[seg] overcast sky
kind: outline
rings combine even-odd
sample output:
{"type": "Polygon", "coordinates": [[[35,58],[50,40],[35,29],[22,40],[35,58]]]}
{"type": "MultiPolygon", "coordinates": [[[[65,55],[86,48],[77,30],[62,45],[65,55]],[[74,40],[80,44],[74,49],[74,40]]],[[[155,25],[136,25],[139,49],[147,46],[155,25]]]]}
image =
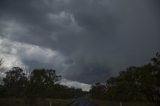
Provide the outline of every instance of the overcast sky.
{"type": "Polygon", "coordinates": [[[5,61],[4,65],[7,67],[18,66],[31,70],[34,68],[52,68],[56,69],[58,74],[62,75],[65,79],[86,83],[104,82],[110,77],[115,75],[129,66],[136,65],[141,65],[146,63],[154,56],[156,52],[160,51],[160,4],[159,0],[0,0],[0,55],[5,61]]]}

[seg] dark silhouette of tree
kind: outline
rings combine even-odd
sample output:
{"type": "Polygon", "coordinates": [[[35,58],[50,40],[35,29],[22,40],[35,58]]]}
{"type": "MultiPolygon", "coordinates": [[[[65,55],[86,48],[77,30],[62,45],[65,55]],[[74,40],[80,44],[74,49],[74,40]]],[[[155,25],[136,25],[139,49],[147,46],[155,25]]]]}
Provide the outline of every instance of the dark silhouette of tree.
{"type": "MultiPolygon", "coordinates": [[[[4,97],[5,95],[5,91],[6,93],[4,86],[2,85],[3,81],[2,83],[2,78],[1,77],[3,76],[0,76],[0,93],[0,97],[4,97]]],[[[3,63],[3,59],[0,59],[0,75],[4,72],[3,71],[1,68],[1,67],[3,63]]]]}
{"type": "Polygon", "coordinates": [[[91,97],[99,99],[104,99],[122,101],[147,101],[159,103],[160,101],[160,55],[158,52],[155,57],[151,59],[151,62],[142,66],[136,67],[135,66],[127,68],[125,71],[121,71],[118,76],[109,78],[106,83],[106,86],[104,86],[99,83],[98,83],[95,85],[93,85],[90,91],[90,93],[91,97]]]}
{"type": "Polygon", "coordinates": [[[155,57],[151,60],[151,62],[140,67],[131,67],[126,69],[128,70],[120,72],[119,76],[110,78],[111,79],[107,80],[107,94],[108,98],[115,100],[125,100],[123,101],[133,100],[137,101],[138,100],[146,100],[154,102],[159,102],[160,100],[160,55],[158,52],[155,57]]]}
{"type": "Polygon", "coordinates": [[[25,94],[25,90],[27,89],[25,89],[27,85],[27,78],[24,72],[22,71],[24,70],[18,67],[13,67],[10,71],[6,72],[6,76],[7,77],[3,78],[4,86],[6,90],[7,95],[6,93],[6,95],[11,96],[23,96],[25,94]]]}
{"type": "Polygon", "coordinates": [[[36,96],[43,96],[47,95],[47,90],[53,89],[53,88],[55,84],[55,82],[59,81],[60,80],[60,76],[58,76],[56,75],[56,71],[51,69],[50,70],[42,69],[36,69],[32,71],[30,76],[29,85],[29,90],[32,95],[34,94],[36,96]]]}
{"type": "Polygon", "coordinates": [[[90,91],[90,95],[92,98],[101,99],[106,99],[106,86],[102,84],[98,83],[94,84],[96,85],[92,85],[92,87],[90,91]]]}
{"type": "Polygon", "coordinates": [[[110,99],[117,100],[126,101],[130,100],[135,101],[142,100],[144,98],[143,94],[141,90],[141,83],[139,81],[140,75],[139,77],[139,72],[136,70],[139,69],[135,67],[131,67],[126,70],[128,71],[122,71],[118,77],[114,77],[110,78],[107,82],[107,93],[110,99]]]}

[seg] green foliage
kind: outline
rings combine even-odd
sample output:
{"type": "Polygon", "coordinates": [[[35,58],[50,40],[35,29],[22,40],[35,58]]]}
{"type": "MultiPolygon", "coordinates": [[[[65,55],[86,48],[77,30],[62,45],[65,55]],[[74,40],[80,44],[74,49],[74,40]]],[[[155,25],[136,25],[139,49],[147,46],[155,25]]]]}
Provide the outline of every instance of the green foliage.
{"type": "Polygon", "coordinates": [[[90,92],[92,98],[100,99],[104,99],[118,101],[149,101],[159,103],[160,101],[160,54],[158,53],[157,52],[156,57],[152,58],[150,63],[144,65],[139,67],[130,67],[125,70],[126,71],[121,71],[117,77],[112,77],[106,81],[106,87],[100,84],[97,84],[93,86],[90,92]]]}

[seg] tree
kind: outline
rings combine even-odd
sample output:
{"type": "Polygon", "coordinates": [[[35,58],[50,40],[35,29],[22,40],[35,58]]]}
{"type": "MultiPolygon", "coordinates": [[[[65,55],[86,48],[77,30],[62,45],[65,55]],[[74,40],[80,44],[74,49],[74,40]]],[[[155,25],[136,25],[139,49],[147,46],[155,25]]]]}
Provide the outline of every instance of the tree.
{"type": "Polygon", "coordinates": [[[92,98],[101,99],[106,99],[106,86],[102,84],[98,83],[94,84],[96,85],[93,85],[90,91],[90,94],[92,98]]]}
{"type": "Polygon", "coordinates": [[[26,89],[27,83],[27,78],[24,72],[22,71],[24,70],[18,67],[13,67],[10,71],[6,72],[6,76],[7,77],[3,78],[4,86],[7,92],[7,95],[12,96],[16,96],[20,97],[18,96],[22,96],[26,93],[24,93],[26,89]]]}
{"type": "Polygon", "coordinates": [[[152,71],[152,75],[153,75],[155,79],[154,82],[155,82],[154,89],[154,96],[155,94],[154,99],[156,99],[156,101],[160,102],[160,53],[157,53],[155,57],[153,59],[152,57],[151,63],[153,68],[152,71]]]}
{"type": "Polygon", "coordinates": [[[127,71],[124,71],[120,72],[119,76],[115,77],[113,77],[107,80],[107,94],[108,98],[116,100],[136,100],[146,100],[154,102],[160,102],[160,54],[158,53],[157,52],[156,57],[153,58],[150,63],[144,65],[139,67],[130,67],[125,70],[127,71]]]}
{"type": "Polygon", "coordinates": [[[139,78],[141,78],[137,67],[131,67],[126,70],[128,71],[124,71],[120,72],[120,75],[116,77],[113,77],[107,80],[107,96],[110,98],[108,99],[114,100],[127,101],[131,100],[129,101],[135,101],[142,100],[144,97],[142,92],[141,91],[141,86],[140,88],[141,83],[139,82],[139,78]]]}
{"type": "Polygon", "coordinates": [[[42,69],[36,69],[32,71],[30,76],[29,91],[30,93],[36,96],[44,96],[48,94],[47,91],[48,90],[54,87],[56,81],[57,82],[59,79],[60,81],[60,76],[58,76],[56,75],[56,71],[51,69],[50,70],[42,69]]]}
{"type": "Polygon", "coordinates": [[[2,70],[3,59],[0,59],[0,85],[2,85],[3,81],[2,83],[2,78],[3,68],[2,70]]]}

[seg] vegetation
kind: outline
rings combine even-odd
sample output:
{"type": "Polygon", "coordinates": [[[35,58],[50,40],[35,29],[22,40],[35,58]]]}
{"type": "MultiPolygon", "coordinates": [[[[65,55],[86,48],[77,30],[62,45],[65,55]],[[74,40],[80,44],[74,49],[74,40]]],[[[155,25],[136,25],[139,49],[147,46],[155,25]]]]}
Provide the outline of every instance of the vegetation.
{"type": "MultiPolygon", "coordinates": [[[[79,97],[83,95],[84,95],[84,93],[81,89],[69,88],[70,87],[60,85],[57,83],[55,83],[61,79],[61,76],[57,76],[56,73],[56,71],[51,69],[50,70],[46,69],[34,69],[31,73],[31,74],[27,76],[21,68],[17,67],[13,67],[12,69],[6,72],[6,76],[7,77],[3,78],[3,84],[0,85],[0,98],[4,98],[2,99],[0,99],[0,103],[4,104],[4,106],[8,104],[13,105],[12,103],[21,104],[21,106],[23,106],[22,104],[32,105],[35,104],[33,105],[40,103],[36,101],[42,100],[40,102],[41,104],[45,104],[49,102],[45,100],[48,98],[61,99],[66,99],[79,97]]],[[[63,103],[59,103],[59,106],[63,106],[63,103]]],[[[54,104],[55,102],[54,100],[54,102],[52,101],[54,104]]]]}
{"type": "Polygon", "coordinates": [[[160,103],[160,54],[158,53],[157,53],[155,58],[151,59],[151,62],[142,66],[138,67],[130,67],[126,69],[126,71],[121,71],[117,77],[113,77],[107,80],[106,84],[97,84],[93,85],[91,91],[90,89],[91,97],[93,98],[100,99],[104,99],[112,101],[147,101],[156,103],[160,103]]]}

